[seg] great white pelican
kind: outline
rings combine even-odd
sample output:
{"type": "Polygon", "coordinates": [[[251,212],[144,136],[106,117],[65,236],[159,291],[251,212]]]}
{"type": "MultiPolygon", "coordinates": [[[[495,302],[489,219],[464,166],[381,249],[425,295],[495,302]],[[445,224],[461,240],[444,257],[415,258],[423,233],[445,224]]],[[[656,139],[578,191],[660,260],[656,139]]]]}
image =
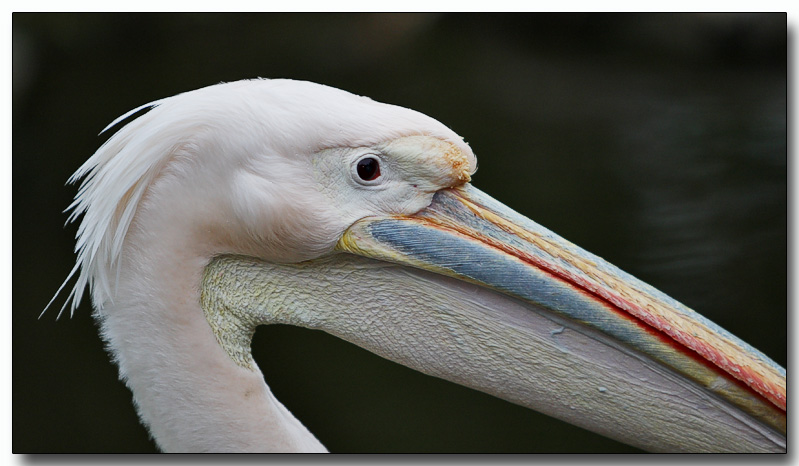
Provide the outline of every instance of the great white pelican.
{"type": "Polygon", "coordinates": [[[162,450],[172,452],[322,452],[326,448],[272,395],[249,349],[257,325],[281,323],[320,329],[416,370],[480,390],[646,450],[694,452],[785,452],[786,371],[753,348],[675,300],[502,205],[469,183],[478,165],[470,147],[448,127],[423,114],[310,82],[259,79],[220,84],[156,101],[125,114],[109,126],[149,108],[113,135],[70,179],[83,181],[72,207],[71,221],[82,215],[77,237],[77,262],[68,279],[77,278],[70,296],[73,313],[88,285],[102,334],[134,399],[141,420],[162,450]]]}

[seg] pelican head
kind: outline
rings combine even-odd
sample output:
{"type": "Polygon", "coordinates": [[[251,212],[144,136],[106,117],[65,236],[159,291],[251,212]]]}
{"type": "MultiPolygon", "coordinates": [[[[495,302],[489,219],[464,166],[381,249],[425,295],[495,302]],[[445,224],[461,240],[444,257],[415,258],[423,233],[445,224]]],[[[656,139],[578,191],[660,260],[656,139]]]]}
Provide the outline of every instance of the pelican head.
{"type": "Polygon", "coordinates": [[[635,446],[654,451],[785,451],[785,371],[765,356],[685,306],[502,205],[469,183],[478,166],[471,148],[448,127],[420,113],[309,82],[258,79],[216,85],[153,102],[121,116],[112,126],[141,110],[150,109],[119,130],[71,178],[84,180],[73,204],[72,218],[83,215],[78,233],[71,305],[73,312],[88,284],[101,332],[132,394],[141,420],[164,451],[324,451],[323,445],[271,394],[249,349],[257,325],[283,323],[323,330],[406,366],[504,398],[635,446]]]}

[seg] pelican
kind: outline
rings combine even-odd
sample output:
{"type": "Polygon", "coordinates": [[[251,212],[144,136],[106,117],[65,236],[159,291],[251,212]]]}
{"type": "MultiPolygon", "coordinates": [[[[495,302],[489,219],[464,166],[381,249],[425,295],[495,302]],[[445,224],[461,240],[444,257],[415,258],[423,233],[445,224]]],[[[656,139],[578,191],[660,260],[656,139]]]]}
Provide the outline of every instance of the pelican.
{"type": "Polygon", "coordinates": [[[478,163],[469,145],[445,125],[421,113],[314,83],[279,79],[256,79],[214,85],[149,103],[120,116],[106,130],[142,112],[120,129],[69,179],[83,181],[71,207],[70,222],[82,216],[76,239],[77,262],[59,292],[75,278],[67,303],[73,313],[88,288],[102,335],[126,385],[130,388],[138,415],[161,450],[171,452],[324,452],[326,448],[272,394],[249,349],[257,325],[286,324],[322,330],[401,364],[505,399],[645,450],[689,452],[785,452],[785,370],[752,347],[680,303],[499,203],[470,184],[478,163]]]}

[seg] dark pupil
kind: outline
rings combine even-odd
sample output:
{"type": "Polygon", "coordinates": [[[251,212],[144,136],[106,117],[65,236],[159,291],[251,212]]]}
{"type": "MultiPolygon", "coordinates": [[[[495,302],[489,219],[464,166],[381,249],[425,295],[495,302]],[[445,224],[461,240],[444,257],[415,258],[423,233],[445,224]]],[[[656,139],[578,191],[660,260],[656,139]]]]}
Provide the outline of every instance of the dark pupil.
{"type": "Polygon", "coordinates": [[[370,158],[365,158],[359,161],[357,165],[357,171],[358,175],[362,180],[369,181],[373,180],[380,176],[380,169],[378,161],[374,158],[368,157],[370,158]]]}

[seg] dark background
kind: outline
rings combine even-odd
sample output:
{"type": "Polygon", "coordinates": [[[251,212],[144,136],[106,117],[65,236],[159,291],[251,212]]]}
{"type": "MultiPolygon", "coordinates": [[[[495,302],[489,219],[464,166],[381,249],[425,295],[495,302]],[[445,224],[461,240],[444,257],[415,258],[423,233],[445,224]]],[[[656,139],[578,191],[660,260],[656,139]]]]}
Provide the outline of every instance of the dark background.
{"type": "MultiPolygon", "coordinates": [[[[787,354],[787,166],[786,123],[787,28],[785,14],[530,15],[526,14],[13,14],[13,452],[146,452],[155,450],[131,405],[131,397],[104,351],[85,300],[72,318],[55,319],[57,308],[36,319],[73,265],[75,225],[63,226],[75,186],[63,186],[67,178],[106,138],[96,136],[115,117],[140,104],[205,85],[253,77],[285,77],[315,81],[426,113],[450,126],[469,141],[481,163],[473,183],[504,203],[682,301],[785,365],[787,354]]],[[[625,452],[630,448],[509,403],[405,369],[320,332],[286,327],[261,327],[253,343],[255,356],[276,396],[334,452],[625,452]]]]}

